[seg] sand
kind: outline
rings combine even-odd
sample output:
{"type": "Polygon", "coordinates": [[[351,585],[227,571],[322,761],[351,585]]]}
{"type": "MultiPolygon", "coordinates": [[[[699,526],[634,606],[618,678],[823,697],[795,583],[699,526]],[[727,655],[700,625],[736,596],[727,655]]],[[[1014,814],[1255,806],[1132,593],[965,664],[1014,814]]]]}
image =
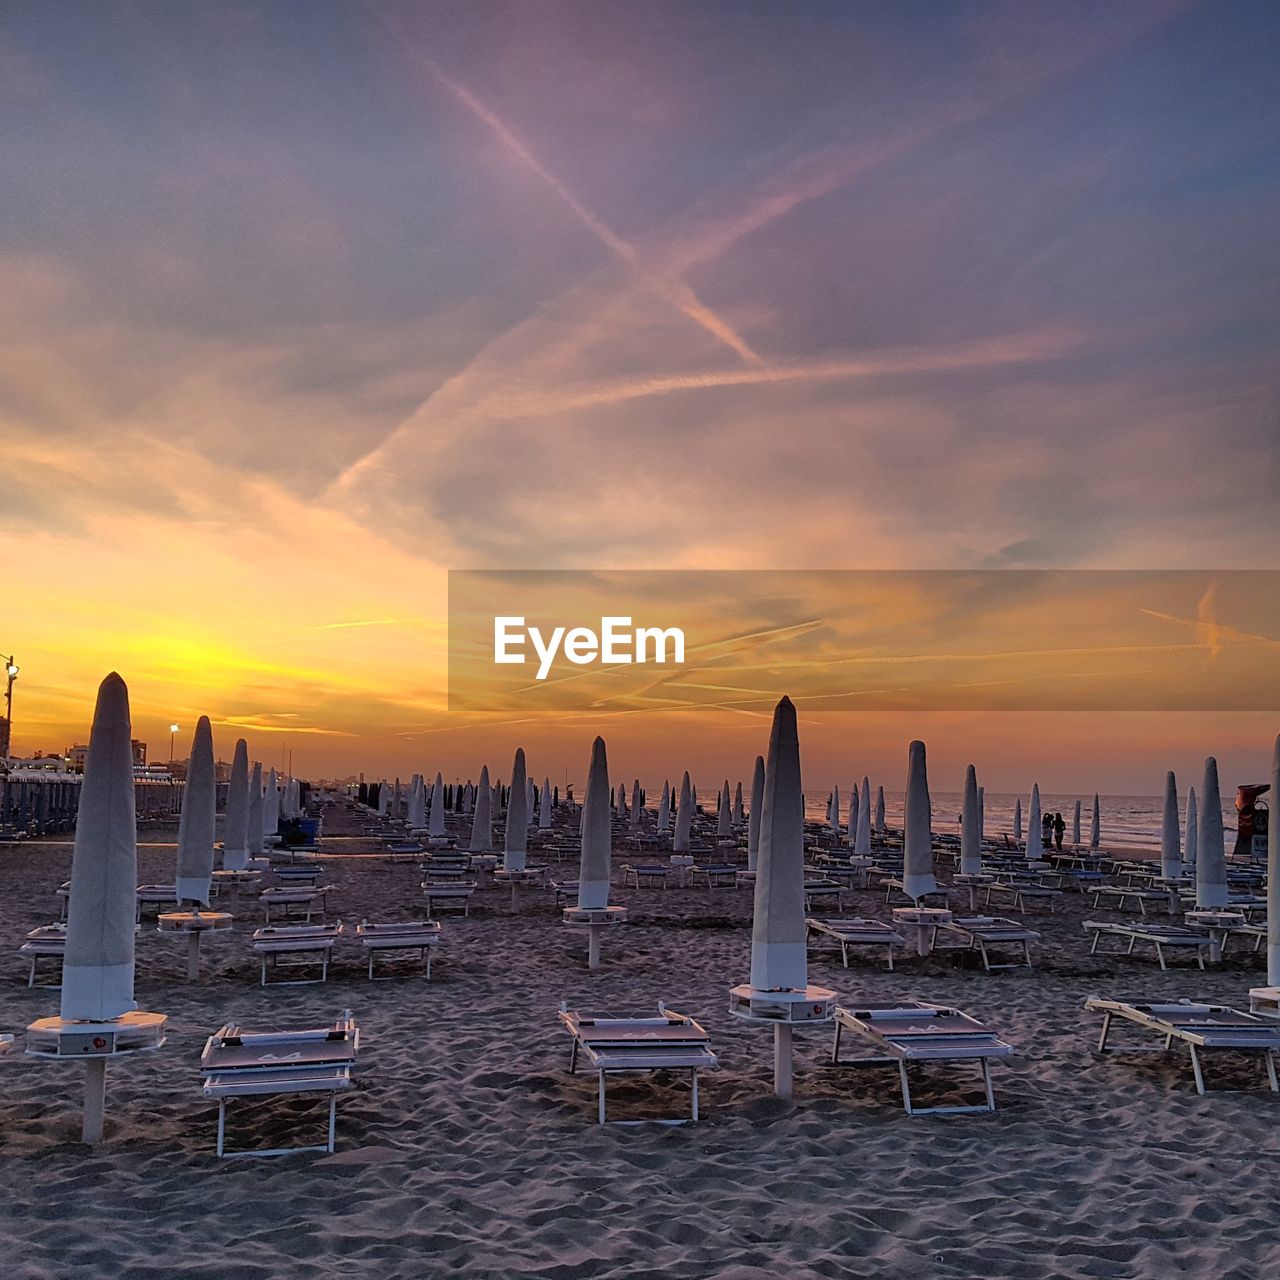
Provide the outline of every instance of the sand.
{"type": "MultiPolygon", "coordinates": [[[[1256,1058],[1212,1058],[1209,1082],[1235,1088],[1198,1098],[1184,1053],[1099,1061],[1092,1052],[1097,1022],[1081,1008],[1087,994],[1158,999],[1187,995],[1240,1005],[1262,979],[1261,958],[1238,952],[1216,971],[1160,971],[1153,961],[1089,958],[1080,919],[1116,917],[1069,897],[1056,915],[1031,917],[1045,935],[1034,970],[986,975],[949,957],[906,959],[892,976],[869,951],[841,967],[838,952],[811,949],[811,980],[834,987],[848,1003],[918,997],[955,1003],[999,1029],[1021,1055],[995,1067],[998,1114],[907,1118],[891,1070],[830,1067],[830,1028],[797,1035],[796,1100],[783,1104],[771,1095],[770,1036],[727,1015],[727,988],[748,977],[751,894],[743,889],[614,890],[631,920],[606,938],[602,970],[587,974],[585,935],[562,926],[548,894],[530,892],[514,917],[505,888],[479,893],[470,919],[447,922],[430,984],[413,968],[400,981],[367,982],[358,947],[342,948],[329,985],[261,990],[247,939],[258,914],[247,901],[233,936],[208,940],[201,985],[183,983],[182,943],[145,927],[138,946],[138,1003],[169,1015],[169,1041],[159,1053],[111,1064],[106,1142],[92,1150],[79,1145],[79,1068],[11,1056],[0,1064],[0,1240],[9,1276],[316,1277],[730,1277],[1273,1277],[1280,1267],[1280,1218],[1270,1172],[1280,1152],[1279,1107],[1256,1058]],[[363,1028],[358,1087],[339,1102],[337,1154],[220,1162],[213,1154],[216,1106],[202,1098],[197,1060],[205,1037],[221,1023],[327,1019],[349,1005],[363,1028]],[[582,1008],[642,1011],[661,999],[709,1027],[722,1069],[705,1077],[702,1124],[677,1128],[597,1128],[592,1076],[566,1074],[568,1040],[554,1014],[562,999],[582,1008]]],[[[68,844],[0,850],[0,1030],[16,1031],[57,1007],[56,991],[25,988],[24,931],[57,915],[52,891],[70,872],[68,844]]],[[[418,867],[355,857],[332,858],[332,915],[348,920],[420,916],[418,867]]],[[[322,1102],[233,1104],[231,1140],[264,1147],[320,1138],[322,1102]]],[[[687,1109],[687,1083],[643,1078],[610,1086],[610,1115],[627,1118],[687,1109]]],[[[921,1079],[919,1101],[973,1097],[974,1075],[921,1079]]],[[[172,875],[173,846],[140,849],[140,881],[163,881],[172,875]]],[[[880,894],[854,894],[860,913],[888,919],[880,894]]],[[[326,818],[329,835],[347,815],[326,818]]]]}

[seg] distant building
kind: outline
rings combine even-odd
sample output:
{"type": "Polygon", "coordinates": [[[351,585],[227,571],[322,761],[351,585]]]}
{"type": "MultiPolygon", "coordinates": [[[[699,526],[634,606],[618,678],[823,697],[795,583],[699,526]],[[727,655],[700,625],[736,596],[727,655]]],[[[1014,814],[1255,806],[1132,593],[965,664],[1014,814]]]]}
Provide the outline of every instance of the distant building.
{"type": "Polygon", "coordinates": [[[83,772],[89,748],[87,744],[74,744],[67,748],[64,754],[69,762],[71,768],[78,772],[83,772]]]}
{"type": "Polygon", "coordinates": [[[131,744],[133,756],[133,762],[135,766],[145,766],[147,762],[147,744],[139,740],[131,739],[131,744]]]}

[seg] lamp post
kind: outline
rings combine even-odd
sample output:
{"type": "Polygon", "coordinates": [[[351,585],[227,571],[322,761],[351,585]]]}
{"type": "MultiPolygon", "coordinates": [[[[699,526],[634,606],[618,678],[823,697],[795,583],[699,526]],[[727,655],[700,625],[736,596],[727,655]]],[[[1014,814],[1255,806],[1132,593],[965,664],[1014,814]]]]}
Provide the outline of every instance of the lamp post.
{"type": "Polygon", "coordinates": [[[7,656],[5,669],[7,678],[6,693],[6,723],[4,745],[4,755],[7,759],[11,754],[12,720],[12,707],[13,685],[19,674],[20,668],[15,663],[13,655],[7,656]]]}
{"type": "Polygon", "coordinates": [[[180,725],[176,723],[170,723],[171,745],[169,761],[172,766],[175,756],[175,745],[176,733],[180,730],[180,725]]]}

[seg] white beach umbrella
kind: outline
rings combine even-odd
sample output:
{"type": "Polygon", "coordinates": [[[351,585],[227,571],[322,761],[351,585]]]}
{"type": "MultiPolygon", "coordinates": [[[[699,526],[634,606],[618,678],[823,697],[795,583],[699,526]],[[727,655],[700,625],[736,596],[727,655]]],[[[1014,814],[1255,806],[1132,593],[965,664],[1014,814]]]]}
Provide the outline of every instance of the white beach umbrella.
{"type": "Polygon", "coordinates": [[[883,785],[877,787],[877,796],[875,809],[874,828],[875,833],[881,835],[885,834],[887,828],[885,818],[886,811],[883,785]]]}
{"type": "Polygon", "coordinates": [[[833,789],[829,803],[828,814],[828,823],[832,832],[839,838],[841,830],[840,816],[841,810],[840,792],[837,784],[833,789]]]}
{"type": "Polygon", "coordinates": [[[249,783],[247,743],[242,737],[235,744],[223,830],[223,867],[227,870],[245,870],[248,864],[249,783]]]}
{"type": "Polygon", "coordinates": [[[471,837],[469,844],[470,851],[482,853],[493,851],[492,822],[492,792],[487,765],[482,767],[476,798],[471,837]]]}
{"type": "Polygon", "coordinates": [[[1071,833],[1071,842],[1074,847],[1078,848],[1081,841],[1081,825],[1082,807],[1080,799],[1075,799],[1071,833]]]}
{"type": "Polygon", "coordinates": [[[639,828],[642,815],[641,787],[639,781],[633,780],[631,804],[630,827],[634,831],[639,828]]]}
{"type": "Polygon", "coordinates": [[[1015,842],[1021,842],[1023,835],[1023,823],[1021,799],[1018,797],[1015,802],[1015,807],[1013,825],[1013,834],[1015,842]]]}
{"type": "Polygon", "coordinates": [[[1026,838],[1026,855],[1029,860],[1037,857],[1043,852],[1043,827],[1040,795],[1037,783],[1033,785],[1029,811],[1029,817],[1026,838]]]}
{"type": "Polygon", "coordinates": [[[625,784],[620,782],[618,786],[616,810],[619,816],[626,816],[627,808],[625,784]]]}
{"type": "Polygon", "coordinates": [[[505,824],[503,868],[508,872],[525,870],[528,835],[528,825],[525,754],[522,748],[517,748],[513,764],[512,781],[505,824]]]}
{"type": "Polygon", "coordinates": [[[748,815],[748,870],[753,872],[758,870],[759,843],[766,770],[764,757],[757,755],[753,771],[750,807],[748,815]]]}
{"type": "Polygon", "coordinates": [[[1090,836],[1090,850],[1097,850],[1100,846],[1100,808],[1099,795],[1095,793],[1093,801],[1090,836]]]}
{"type": "Polygon", "coordinates": [[[433,786],[428,817],[428,835],[432,838],[438,838],[446,836],[445,790],[442,775],[438,770],[433,786]]]}
{"type": "Polygon", "coordinates": [[[544,781],[541,791],[539,809],[539,830],[548,830],[552,828],[552,793],[549,778],[544,776],[544,781]]]}
{"type": "Polygon", "coordinates": [[[1186,805],[1185,836],[1183,854],[1183,871],[1194,872],[1197,859],[1198,839],[1198,826],[1197,795],[1194,787],[1189,787],[1186,805]]]}
{"type": "MultiPolygon", "coordinates": [[[[387,779],[383,778],[380,784],[379,795],[379,812],[381,816],[390,816],[393,796],[391,786],[387,779]]],[[[288,791],[287,805],[289,810],[288,816],[292,817],[293,798],[291,791],[288,791]]]]}
{"type": "Polygon", "coordinates": [[[679,797],[673,841],[673,852],[679,854],[689,853],[693,810],[692,791],[688,771],[683,774],[679,797]]]}
{"type": "Polygon", "coordinates": [[[1280,806],[1280,735],[1274,745],[1270,784],[1272,807],[1268,815],[1268,883],[1267,896],[1268,908],[1267,983],[1272,986],[1280,985],[1280,825],[1276,820],[1280,806]]]}
{"type": "Polygon", "coordinates": [[[610,791],[605,742],[600,736],[594,739],[583,802],[581,826],[581,853],[578,896],[578,908],[585,910],[599,910],[608,906],[611,874],[611,848],[610,791]]]}
{"type": "Polygon", "coordinates": [[[425,785],[425,781],[421,775],[415,775],[409,801],[408,822],[410,829],[420,831],[426,828],[427,814],[427,805],[425,785]]]}
{"type": "Polygon", "coordinates": [[[278,787],[278,777],[273,766],[269,771],[264,797],[263,820],[263,827],[264,839],[274,838],[278,832],[280,817],[280,795],[278,787]]]}
{"type": "Polygon", "coordinates": [[[717,836],[722,839],[727,838],[731,835],[731,801],[729,784],[727,778],[723,784],[719,799],[717,827],[717,836]]]}
{"type": "Polygon", "coordinates": [[[664,833],[670,829],[670,811],[671,791],[669,782],[664,780],[658,815],[657,828],[660,833],[664,833]]]}
{"type": "Polygon", "coordinates": [[[985,839],[985,787],[979,784],[978,791],[978,799],[979,833],[980,839],[985,839]]]}
{"type": "Polygon", "coordinates": [[[1180,876],[1182,863],[1179,812],[1175,775],[1173,771],[1167,771],[1162,821],[1161,854],[1161,876],[1172,881],[1180,876]]]}
{"type": "Polygon", "coordinates": [[[137,870],[135,795],[128,691],[119,674],[111,673],[99,688],[85,766],[76,825],[59,1010],[64,1021],[109,1022],[136,1008],[133,997],[137,870]]]}
{"type": "Polygon", "coordinates": [[[861,786],[861,792],[858,813],[858,822],[854,848],[855,855],[861,857],[869,857],[871,853],[871,812],[869,778],[864,775],[861,786]]]}
{"type": "Polygon", "coordinates": [[[848,843],[851,848],[856,844],[857,831],[860,813],[860,800],[858,788],[856,784],[850,787],[850,797],[848,813],[847,831],[848,843]]]}
{"type": "Polygon", "coordinates": [[[938,886],[934,876],[931,825],[931,808],[927,777],[925,743],[914,740],[909,747],[909,753],[904,814],[904,890],[914,901],[929,893],[936,892],[938,886]]]}
{"type": "Polygon", "coordinates": [[[248,816],[248,850],[251,856],[261,856],[265,849],[263,834],[264,806],[262,766],[260,762],[253,762],[249,787],[248,816]]]}
{"type": "Polygon", "coordinates": [[[527,822],[532,823],[536,800],[536,785],[528,775],[526,775],[526,818],[527,822]]]}
{"type": "Polygon", "coordinates": [[[759,991],[800,990],[808,986],[804,885],[804,808],[796,715],[792,701],[785,697],[777,704],[773,719],[762,795],[757,874],[755,882],[750,983],[759,991]]]}
{"type": "Polygon", "coordinates": [[[732,815],[734,825],[740,827],[745,817],[743,788],[740,780],[735,783],[735,788],[732,815]]]}
{"type": "Polygon", "coordinates": [[[981,840],[979,828],[978,791],[975,765],[967,765],[963,796],[961,835],[961,873],[969,875],[980,874],[982,865],[981,840]]]}
{"type": "Polygon", "coordinates": [[[1214,757],[1210,756],[1205,759],[1203,784],[1201,788],[1197,844],[1196,893],[1197,906],[1201,909],[1212,909],[1227,906],[1229,898],[1226,876],[1225,847],[1217,763],[1214,757]]]}
{"type": "Polygon", "coordinates": [[[178,905],[191,901],[208,908],[213,861],[216,817],[216,787],[213,742],[210,722],[207,716],[200,716],[195,729],[188,764],[184,798],[179,823],[175,881],[175,899],[178,905]]]}

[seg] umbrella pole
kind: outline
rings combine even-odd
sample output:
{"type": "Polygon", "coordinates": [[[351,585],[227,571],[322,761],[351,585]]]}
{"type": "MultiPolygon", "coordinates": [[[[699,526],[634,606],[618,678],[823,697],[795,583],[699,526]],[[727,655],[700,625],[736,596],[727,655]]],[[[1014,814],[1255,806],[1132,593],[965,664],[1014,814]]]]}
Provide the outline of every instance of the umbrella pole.
{"type": "Polygon", "coordinates": [[[589,940],[588,961],[590,971],[600,968],[601,950],[600,927],[595,925],[588,925],[589,940]]]}
{"type": "Polygon", "coordinates": [[[85,1144],[92,1145],[102,1141],[104,1126],[106,1063],[105,1057],[86,1060],[82,1140],[85,1144]]]}
{"type": "Polygon", "coordinates": [[[793,1028],[788,1024],[776,1024],[774,1030],[774,1070],[775,1092],[778,1097],[788,1099],[793,1095],[793,1028]]]}
{"type": "Polygon", "coordinates": [[[187,981],[192,982],[198,981],[200,974],[200,958],[201,930],[192,930],[188,931],[187,954],[187,969],[186,973],[187,981]]]}

